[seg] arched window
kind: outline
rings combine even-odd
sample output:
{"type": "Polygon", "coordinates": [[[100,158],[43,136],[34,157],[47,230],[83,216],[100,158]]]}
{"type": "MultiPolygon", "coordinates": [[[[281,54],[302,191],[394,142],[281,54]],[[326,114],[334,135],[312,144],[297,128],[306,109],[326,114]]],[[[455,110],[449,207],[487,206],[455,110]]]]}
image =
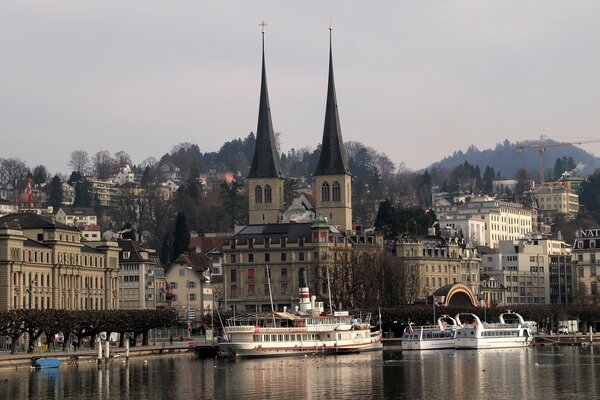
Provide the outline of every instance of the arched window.
{"type": "Polygon", "coordinates": [[[330,188],[328,183],[326,182],[324,182],[321,189],[321,193],[322,201],[330,201],[330,188]]]}
{"type": "Polygon", "coordinates": [[[264,202],[267,203],[272,203],[272,191],[270,185],[266,185],[264,189],[264,202]]]}
{"type": "Polygon", "coordinates": [[[255,203],[262,203],[262,187],[259,185],[258,184],[255,188],[255,203]]]}
{"type": "Polygon", "coordinates": [[[339,183],[336,181],[335,181],[332,186],[332,200],[335,201],[339,202],[341,199],[341,192],[339,183]]]}

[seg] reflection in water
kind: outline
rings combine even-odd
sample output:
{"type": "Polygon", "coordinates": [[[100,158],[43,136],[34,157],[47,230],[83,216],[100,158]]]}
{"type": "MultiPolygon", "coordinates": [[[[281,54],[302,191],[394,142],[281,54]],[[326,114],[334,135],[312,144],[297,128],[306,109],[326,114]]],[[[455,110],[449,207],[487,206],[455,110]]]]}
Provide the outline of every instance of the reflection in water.
{"type": "Polygon", "coordinates": [[[600,353],[595,357],[593,348],[566,347],[547,347],[541,348],[500,349],[496,350],[462,350],[407,352],[385,352],[386,362],[396,361],[384,370],[384,398],[416,398],[420,399],[441,397],[463,399],[501,399],[505,398],[532,399],[598,398],[600,391],[595,379],[600,372],[600,353]]]}
{"type": "Polygon", "coordinates": [[[434,399],[438,398],[457,399],[534,399],[599,398],[600,391],[595,379],[600,376],[600,352],[592,348],[562,347],[461,351],[447,350],[402,352],[398,349],[388,348],[383,352],[327,357],[317,356],[255,360],[198,360],[186,357],[140,360],[132,360],[128,365],[115,360],[109,367],[100,369],[91,363],[83,363],[77,368],[64,366],[59,370],[30,371],[26,370],[0,372],[0,399],[105,399],[128,398],[195,399],[283,398],[287,400],[296,399],[324,399],[341,397],[387,399],[434,399]]]}

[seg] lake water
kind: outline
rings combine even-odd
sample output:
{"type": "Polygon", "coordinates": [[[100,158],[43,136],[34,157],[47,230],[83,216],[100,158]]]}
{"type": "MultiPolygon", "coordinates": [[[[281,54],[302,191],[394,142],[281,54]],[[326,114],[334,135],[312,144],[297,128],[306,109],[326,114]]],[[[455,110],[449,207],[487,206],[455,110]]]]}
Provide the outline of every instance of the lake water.
{"type": "Polygon", "coordinates": [[[60,370],[32,371],[25,370],[0,372],[0,399],[281,399],[423,399],[589,399],[600,398],[600,348],[560,347],[474,351],[452,351],[403,352],[386,346],[385,352],[325,357],[317,356],[255,360],[198,359],[181,356],[162,358],[134,359],[127,365],[117,358],[107,368],[99,369],[92,363],[82,363],[77,367],[62,366],[60,370]]]}

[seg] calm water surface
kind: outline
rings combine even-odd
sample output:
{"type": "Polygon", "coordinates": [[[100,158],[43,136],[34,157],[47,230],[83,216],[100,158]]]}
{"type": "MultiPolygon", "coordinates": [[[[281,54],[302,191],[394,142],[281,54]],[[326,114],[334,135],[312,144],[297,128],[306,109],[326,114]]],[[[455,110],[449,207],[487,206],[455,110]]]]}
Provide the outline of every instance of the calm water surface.
{"type": "Polygon", "coordinates": [[[600,399],[600,348],[558,347],[537,348],[504,350],[403,352],[388,347],[383,353],[338,356],[253,360],[201,360],[179,356],[171,359],[132,360],[127,366],[116,360],[107,368],[98,370],[93,364],[80,363],[79,367],[62,366],[60,370],[0,372],[0,399],[214,399],[372,399],[572,399],[600,399]]]}

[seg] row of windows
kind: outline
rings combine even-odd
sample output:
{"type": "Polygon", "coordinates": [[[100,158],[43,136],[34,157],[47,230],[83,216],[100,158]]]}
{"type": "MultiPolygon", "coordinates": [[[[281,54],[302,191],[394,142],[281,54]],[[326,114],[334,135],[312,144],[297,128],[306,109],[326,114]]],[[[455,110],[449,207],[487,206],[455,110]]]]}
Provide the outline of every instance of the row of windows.
{"type": "MultiPolygon", "coordinates": [[[[21,279],[19,279],[18,274],[20,274],[15,272],[13,275],[13,285],[18,286],[20,281],[20,284],[27,287],[30,285],[33,287],[37,287],[52,286],[51,278],[51,274],[35,273],[36,274],[28,273],[30,274],[21,273],[21,279]]],[[[103,282],[103,277],[85,277],[83,287],[93,289],[102,288],[103,282]]],[[[67,285],[66,276],[61,276],[62,286],[75,286],[73,285],[67,285]]],[[[70,277],[77,281],[82,277],[70,277]]],[[[68,280],[73,282],[73,279],[68,280]]]]}
{"type": "Polygon", "coordinates": [[[299,334],[295,335],[296,334],[287,335],[289,334],[281,334],[277,335],[253,335],[254,342],[272,342],[297,341],[320,340],[320,334],[302,334],[304,335],[299,334]]]}
{"type": "MultiPolygon", "coordinates": [[[[272,190],[270,185],[265,185],[264,190],[264,203],[272,203],[272,190]]],[[[258,184],[255,188],[255,203],[263,203],[263,188],[259,185],[258,184]]]]}
{"type": "Polygon", "coordinates": [[[321,201],[326,202],[330,201],[339,202],[341,199],[341,192],[340,185],[336,180],[332,185],[330,191],[330,186],[328,182],[323,182],[321,189],[321,201]]]}
{"type": "MultiPolygon", "coordinates": [[[[253,253],[249,253],[247,256],[247,263],[255,263],[255,258],[253,253]]],[[[236,254],[229,255],[230,263],[238,263],[238,258],[236,254]]],[[[298,261],[302,262],[305,261],[305,252],[298,252],[298,261]]],[[[278,261],[284,262],[288,261],[287,253],[280,253],[280,260],[278,261]]],[[[272,262],[271,255],[270,253],[264,253],[264,262],[272,262]]],[[[240,256],[239,262],[243,262],[240,256]]]]}
{"type": "MultiPolygon", "coordinates": [[[[248,284],[247,289],[247,295],[250,296],[255,296],[257,295],[256,284],[250,283],[252,284],[248,284]]],[[[288,284],[286,283],[281,283],[279,288],[280,290],[280,294],[285,295],[289,294],[288,288],[288,284]]],[[[263,292],[265,296],[269,296],[271,294],[271,290],[268,284],[264,284],[264,290],[263,292]]],[[[232,289],[233,291],[233,287],[232,285],[232,289]]],[[[237,287],[236,290],[237,292],[237,287]]]]}
{"type": "MultiPolygon", "coordinates": [[[[437,266],[437,271],[438,273],[442,273],[442,266],[440,265],[437,266]]],[[[431,272],[434,273],[436,272],[436,266],[431,266],[431,272]]],[[[447,273],[448,271],[448,265],[444,265],[444,273],[447,273]]],[[[455,273],[456,273],[456,266],[452,266],[452,272],[455,273]]],[[[427,264],[425,267],[425,272],[429,272],[429,267],[427,264]]]]}
{"type": "Polygon", "coordinates": [[[545,304],[545,297],[507,297],[506,299],[507,303],[512,304],[545,304]]]}
{"type": "MultiPolygon", "coordinates": [[[[286,248],[288,243],[288,238],[286,237],[279,238],[279,243],[281,248],[286,248]]],[[[247,244],[249,249],[253,249],[255,244],[255,238],[249,238],[247,244]]],[[[271,238],[264,238],[264,249],[270,248],[271,242],[271,238]]],[[[304,247],[305,241],[305,237],[298,237],[298,247],[304,247]]],[[[233,238],[230,243],[231,249],[237,249],[237,240],[233,238]]]]}
{"type": "MultiPolygon", "coordinates": [[[[195,293],[189,293],[183,298],[187,298],[189,301],[194,302],[200,299],[199,298],[195,293]]],[[[205,294],[204,297],[204,303],[212,301],[212,296],[205,294]]],[[[173,294],[171,298],[173,302],[178,302],[179,300],[178,295],[174,294],[173,294]]],[[[190,314],[191,314],[195,312],[194,310],[190,310],[190,314]]],[[[210,305],[208,305],[208,308],[210,308],[210,305]]]]}
{"type": "MultiPolygon", "coordinates": [[[[256,278],[255,272],[256,272],[254,268],[249,268],[247,272],[247,276],[249,280],[252,280],[256,278]]],[[[280,271],[280,276],[283,280],[288,278],[288,272],[287,268],[281,268],[280,271]]],[[[271,276],[273,274],[272,269],[270,270],[265,268],[264,273],[265,279],[267,279],[270,272],[271,276]]]]}
{"type": "MultiPolygon", "coordinates": [[[[10,248],[11,258],[16,261],[25,261],[37,263],[43,263],[50,264],[51,262],[50,258],[51,252],[42,252],[27,250],[21,250],[17,248],[10,248]]],[[[60,252],[62,253],[58,253],[58,264],[74,265],[78,265],[80,261],[80,254],[67,253],[60,252]]],[[[81,261],[83,261],[83,266],[98,266],[103,267],[103,257],[82,256],[81,261]]]]}

